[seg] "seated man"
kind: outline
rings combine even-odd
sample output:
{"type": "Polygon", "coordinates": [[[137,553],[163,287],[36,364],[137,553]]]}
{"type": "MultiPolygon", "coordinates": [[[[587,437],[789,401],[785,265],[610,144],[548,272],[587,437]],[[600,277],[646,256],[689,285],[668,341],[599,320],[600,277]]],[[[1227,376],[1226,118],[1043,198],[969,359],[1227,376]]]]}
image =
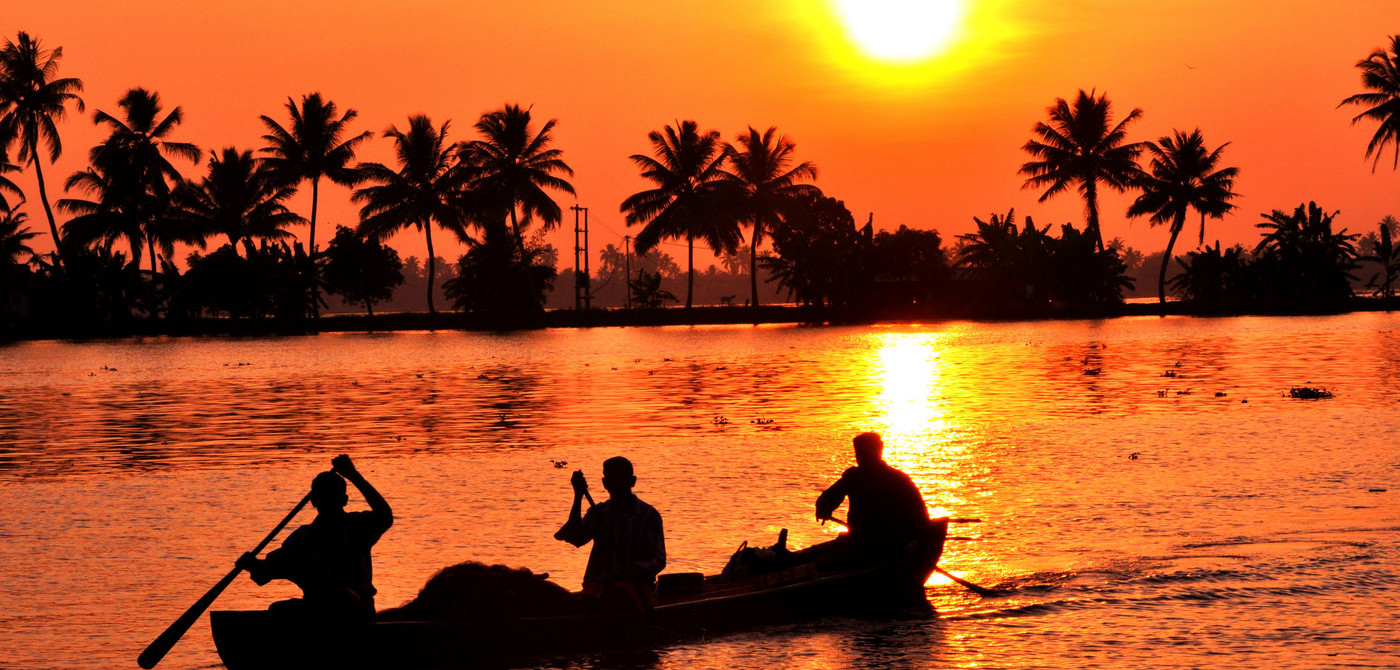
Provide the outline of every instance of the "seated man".
{"type": "Polygon", "coordinates": [[[393,523],[392,511],[385,500],[356,469],[348,456],[340,455],[332,460],[332,471],[320,473],[312,481],[310,501],[317,508],[317,516],[311,523],[297,528],[280,547],[261,559],[246,553],[237,562],[259,586],[273,579],[288,579],[303,590],[303,599],[275,603],[272,609],[292,612],[329,623],[355,623],[372,621],[375,614],[373,598],[376,592],[372,584],[371,548],[393,523]],[[346,479],[354,484],[371,507],[367,512],[346,512],[346,479]]]}
{"type": "Polygon", "coordinates": [[[667,563],[661,517],[655,508],[639,499],[632,491],[636,481],[631,461],[619,456],[608,459],[603,464],[603,484],[611,499],[594,507],[581,517],[581,500],[588,495],[588,485],[581,471],[575,471],[571,478],[575,498],[567,521],[554,536],[579,548],[590,541],[594,542],[583,578],[583,593],[600,597],[608,607],[621,605],[635,610],[649,607],[648,593],[652,590],[656,577],[667,563]]]}
{"type": "Polygon", "coordinates": [[[878,433],[868,432],[856,436],[853,441],[857,465],[846,470],[839,480],[821,494],[816,503],[816,518],[823,520],[829,519],[846,497],[851,498],[848,524],[851,540],[859,553],[872,556],[902,549],[915,539],[929,522],[929,516],[920,492],[908,475],[889,465],[882,459],[883,443],[878,433]]]}

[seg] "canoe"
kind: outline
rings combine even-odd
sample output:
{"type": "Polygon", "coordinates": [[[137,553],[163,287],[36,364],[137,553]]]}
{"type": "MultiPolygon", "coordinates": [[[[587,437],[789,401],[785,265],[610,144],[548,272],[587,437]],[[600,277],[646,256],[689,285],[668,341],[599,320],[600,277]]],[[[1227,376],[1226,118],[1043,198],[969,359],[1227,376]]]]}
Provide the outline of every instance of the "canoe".
{"type": "Polygon", "coordinates": [[[846,536],[786,555],[777,568],[738,578],[716,575],[690,580],[661,578],[653,609],[643,612],[522,618],[485,622],[425,621],[382,621],[351,628],[327,629],[294,625],[268,611],[215,611],[210,614],[211,630],[218,653],[228,670],[333,667],[390,668],[444,668],[497,667],[531,659],[649,647],[700,640],[720,634],[830,615],[885,611],[918,603],[927,606],[923,586],[936,567],[946,538],[948,519],[934,519],[913,543],[890,555],[852,565],[846,536]],[[664,588],[682,582],[691,588],[664,588]]]}

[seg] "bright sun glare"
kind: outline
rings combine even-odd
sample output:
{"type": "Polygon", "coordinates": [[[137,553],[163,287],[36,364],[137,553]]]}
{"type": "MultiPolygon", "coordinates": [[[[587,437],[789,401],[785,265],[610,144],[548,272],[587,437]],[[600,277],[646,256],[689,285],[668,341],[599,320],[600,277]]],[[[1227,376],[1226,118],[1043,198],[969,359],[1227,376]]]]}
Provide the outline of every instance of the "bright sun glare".
{"type": "Polygon", "coordinates": [[[963,13],[962,0],[834,0],[843,23],[852,40],[869,56],[878,60],[901,63],[919,61],[935,55],[948,44],[956,32],[963,13]]]}

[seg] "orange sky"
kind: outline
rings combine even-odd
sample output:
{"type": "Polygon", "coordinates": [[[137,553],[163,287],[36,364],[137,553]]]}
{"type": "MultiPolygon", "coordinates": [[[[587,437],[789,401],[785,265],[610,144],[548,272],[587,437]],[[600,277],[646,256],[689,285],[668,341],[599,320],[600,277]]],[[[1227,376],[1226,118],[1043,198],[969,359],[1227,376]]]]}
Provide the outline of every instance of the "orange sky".
{"type": "MultiPolygon", "coordinates": [[[[260,147],[260,113],[283,118],[286,98],[316,91],[360,112],[357,128],[379,132],[417,112],[452,121],[455,139],[466,137],[477,116],[506,102],[533,105],[537,116],[558,118],[557,143],[576,172],[577,203],[590,208],[594,252],[625,234],[618,203],[645,185],[626,156],[648,151],[647,132],[689,117],[731,139],[748,125],[777,127],[797,143],[799,157],[817,162],[822,190],[845,202],[861,222],[872,211],[878,228],[937,228],[947,242],[972,228],[972,218],[1012,208],[1043,223],[1082,222],[1082,202],[1070,193],[1040,205],[1015,172],[1026,156],[1020,149],[1048,105],[1083,88],[1106,91],[1120,114],[1135,106],[1146,112],[1129,139],[1154,139],[1173,130],[1200,127],[1211,146],[1230,141],[1224,160],[1240,168],[1238,212],[1209,226],[1207,238],[1253,245],[1261,212],[1311,200],[1340,213],[1337,225],[1368,232],[1384,214],[1400,214],[1400,176],[1385,162],[1374,174],[1363,152],[1375,125],[1350,126],[1355,111],[1335,109],[1339,100],[1362,89],[1354,64],[1396,32],[1394,0],[1178,2],[967,0],[956,41],[930,61],[897,67],[869,59],[853,48],[829,0],[658,2],[651,0],[512,2],[318,0],[163,3],[49,0],[6,7],[4,36],[24,30],[65,51],[61,74],[83,79],[88,112],[62,123],[65,156],[48,173],[52,198],[99,138],[91,111],[117,111],[116,100],[128,87],[143,86],[185,109],[186,120],[175,138],[209,147],[260,147]]],[[[1150,253],[1165,246],[1167,231],[1123,218],[1129,198],[1112,194],[1102,201],[1104,231],[1150,253]]],[[[321,225],[355,221],[347,190],[323,189],[321,225]]],[[[31,227],[45,229],[30,170],[15,180],[30,194],[31,227]]],[[[551,238],[561,252],[561,266],[572,265],[572,219],[551,238]]],[[[388,162],[390,142],[376,137],[360,156],[388,162]]],[[[418,234],[394,239],[403,256],[423,253],[418,234]]],[[[666,248],[683,263],[683,246],[666,248]]],[[[1184,235],[1178,254],[1195,244],[1184,235]]]]}

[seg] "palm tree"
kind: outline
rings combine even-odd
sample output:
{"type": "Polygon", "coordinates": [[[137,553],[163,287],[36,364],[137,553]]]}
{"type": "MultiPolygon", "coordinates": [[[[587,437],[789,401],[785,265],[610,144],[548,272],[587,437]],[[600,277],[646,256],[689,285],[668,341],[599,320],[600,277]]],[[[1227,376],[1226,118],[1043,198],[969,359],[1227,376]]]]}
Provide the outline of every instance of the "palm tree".
{"type": "Polygon", "coordinates": [[[1354,243],[1360,235],[1346,233],[1346,229],[1334,232],[1331,226],[1338,211],[1326,212],[1313,202],[1299,205],[1291,214],[1279,209],[1264,215],[1264,222],[1255,225],[1262,231],[1263,237],[1254,250],[1255,266],[1263,265],[1267,274],[1262,283],[1275,295],[1287,300],[1328,303],[1337,301],[1351,295],[1351,272],[1356,266],[1354,243]]]}
{"type": "Polygon", "coordinates": [[[1390,298],[1394,296],[1394,285],[1396,277],[1400,275],[1400,245],[1395,245],[1392,240],[1392,230],[1396,227],[1397,223],[1393,216],[1387,215],[1378,223],[1378,236],[1369,254],[1362,256],[1357,260],[1375,263],[1380,266],[1380,271],[1369,280],[1368,286],[1378,286],[1376,293],[1379,297],[1390,298]]]}
{"type": "Polygon", "coordinates": [[[63,259],[63,245],[47,194],[39,153],[41,144],[47,144],[49,162],[55,162],[62,153],[61,142],[55,122],[65,116],[67,104],[72,103],[79,112],[84,110],[83,102],[77,94],[82,91],[82,82],[75,78],[55,78],[62,55],[62,46],[46,51],[39,41],[20,31],[15,41],[7,41],[0,53],[0,154],[6,153],[11,144],[18,142],[20,148],[16,157],[20,164],[33,164],[36,174],[41,202],[45,210],[60,265],[63,259]]]}
{"type": "Polygon", "coordinates": [[[573,185],[559,175],[573,176],[573,171],[562,159],[562,150],[549,148],[553,140],[551,132],[557,124],[557,119],[549,119],[536,133],[531,126],[531,110],[508,104],[501,109],[484,114],[474,126],[482,137],[459,146],[459,161],[471,171],[474,191],[481,197],[475,216],[483,225],[495,225],[496,217],[505,218],[501,210],[508,210],[511,231],[521,258],[527,258],[522,229],[538,217],[544,231],[552,230],[562,219],[562,210],[544,190],[550,189],[576,195],[573,185]]]}
{"type": "Polygon", "coordinates": [[[4,175],[7,173],[16,172],[21,169],[17,166],[8,162],[3,155],[0,155],[0,214],[11,212],[13,207],[5,197],[6,192],[10,193],[18,197],[22,203],[24,199],[21,189],[4,175]]]}
{"type": "Polygon", "coordinates": [[[621,205],[628,225],[646,224],[636,239],[638,253],[645,253],[665,238],[685,237],[688,248],[688,270],[686,308],[690,309],[693,303],[694,265],[694,243],[697,236],[706,242],[715,254],[734,253],[741,238],[739,227],[732,217],[723,216],[721,199],[726,181],[723,169],[724,155],[720,147],[720,134],[713,130],[700,133],[694,120],[680,122],[680,130],[667,124],[663,132],[655,131],[648,134],[656,158],[636,153],[629,158],[640,168],[643,177],[656,184],[656,188],[641,191],[628,197],[621,205]]]}
{"type": "Polygon", "coordinates": [[[453,159],[454,149],[447,143],[448,121],[436,129],[427,116],[410,116],[407,133],[391,127],[383,136],[394,140],[398,170],[376,163],[363,163],[358,167],[363,176],[362,183],[373,184],[354,191],[353,202],[363,203],[357,232],[365,237],[382,240],[411,225],[424,233],[427,245],[428,308],[435,314],[434,300],[435,257],[431,235],[432,225],[436,224],[466,240],[466,218],[463,207],[463,178],[453,159]]]}
{"type": "Polygon", "coordinates": [[[208,164],[208,173],[199,184],[191,184],[176,191],[174,219],[191,229],[198,230],[203,236],[224,235],[236,254],[241,239],[279,241],[292,237],[286,226],[303,222],[302,218],[288,210],[284,202],[293,195],[294,187],[278,184],[265,163],[254,158],[251,150],[240,151],[228,146],[219,154],[212,154],[208,164]]]}
{"type": "Polygon", "coordinates": [[[35,255],[34,250],[27,244],[30,239],[37,237],[38,233],[30,231],[27,226],[27,216],[23,212],[8,209],[0,213],[0,270],[19,264],[21,257],[31,257],[35,255]]]}
{"type": "Polygon", "coordinates": [[[1373,172],[1387,144],[1395,145],[1394,167],[1400,166],[1400,35],[1392,35],[1389,50],[1377,48],[1367,58],[1357,62],[1356,67],[1361,70],[1363,87],[1369,92],[1352,95],[1342,101],[1338,106],[1351,105],[1370,107],[1352,119],[1353,125],[1364,119],[1378,121],[1380,125],[1369,142],[1366,152],[1368,158],[1374,154],[1373,172]]]}
{"type": "Polygon", "coordinates": [[[765,229],[779,221],[784,210],[799,197],[821,195],[815,186],[798,182],[816,179],[818,171],[815,165],[808,160],[792,166],[795,144],[784,136],[778,134],[775,126],[761,134],[751,126],[747,134],[741,134],[738,138],[739,147],[726,144],[725,155],[730,167],[730,176],[735,182],[736,195],[735,214],[737,221],[751,225],[750,241],[751,304],[755,309],[759,306],[757,282],[757,250],[765,235],[765,229]]]}
{"type": "Polygon", "coordinates": [[[175,142],[167,139],[184,118],[182,108],[177,106],[161,119],[163,108],[158,94],[138,87],[128,90],[118,102],[123,118],[119,119],[101,110],[94,113],[94,123],[110,128],[109,137],[90,151],[90,163],[125,173],[120,178],[132,180],[130,196],[138,200],[137,206],[141,211],[140,223],[145,235],[153,274],[160,269],[155,256],[158,247],[167,258],[173,255],[173,242],[193,240],[196,236],[182,234],[161,217],[168,212],[172,190],[185,181],[166,155],[182,158],[196,164],[203,153],[193,143],[175,142]]]}
{"type": "Polygon", "coordinates": [[[259,117],[269,133],[262,137],[269,145],[260,151],[271,172],[287,185],[294,187],[309,179],[312,185],[312,201],[309,222],[310,229],[307,252],[315,254],[317,214],[320,181],[323,177],[347,187],[357,184],[356,170],[351,166],[357,147],[373,135],[368,130],[344,140],[348,123],[357,117],[356,109],[348,109],[338,119],[336,103],[323,99],[319,91],[302,96],[300,107],[290,96],[285,105],[291,119],[290,127],[285,128],[267,115],[259,117]]]}
{"type": "Polygon", "coordinates": [[[1037,122],[1032,131],[1039,138],[1028,141],[1022,148],[1035,159],[1022,165],[1018,173],[1028,176],[1022,188],[1047,188],[1039,199],[1041,203],[1075,185],[1086,202],[1087,232],[1094,237],[1098,249],[1103,250],[1098,207],[1098,188],[1100,183],[1121,193],[1132,185],[1138,172],[1136,160],[1143,147],[1137,143],[1124,144],[1127,126],[1142,116],[1142,109],[1135,108],[1119,123],[1111,126],[1111,105],[1105,94],[1098,97],[1081,89],[1073,105],[1061,97],[1047,109],[1051,123],[1037,122]]]}
{"type": "Polygon", "coordinates": [[[1222,153],[1228,142],[1211,151],[1206,148],[1201,130],[1197,129],[1188,134],[1178,130],[1171,136],[1163,136],[1156,142],[1145,143],[1152,157],[1148,171],[1140,175],[1139,184],[1142,193],[1129,208],[1128,217],[1150,215],[1150,225],[1170,224],[1170,237],[1159,272],[1159,303],[1165,304],[1166,274],[1172,259],[1172,249],[1183,227],[1188,210],[1194,209],[1202,216],[1198,244],[1204,244],[1205,217],[1219,219],[1237,206],[1229,202],[1237,196],[1232,187],[1239,170],[1234,167],[1219,168],[1222,153]]]}
{"type": "Polygon", "coordinates": [[[151,216],[152,203],[144,197],[135,173],[122,166],[111,166],[108,161],[94,163],[84,170],[72,174],[65,182],[64,191],[79,191],[89,198],[64,198],[56,202],[58,209],[74,216],[64,224],[64,239],[81,248],[97,242],[109,247],[113,242],[124,238],[131,248],[131,263],[139,268],[146,239],[144,225],[151,216]]]}

